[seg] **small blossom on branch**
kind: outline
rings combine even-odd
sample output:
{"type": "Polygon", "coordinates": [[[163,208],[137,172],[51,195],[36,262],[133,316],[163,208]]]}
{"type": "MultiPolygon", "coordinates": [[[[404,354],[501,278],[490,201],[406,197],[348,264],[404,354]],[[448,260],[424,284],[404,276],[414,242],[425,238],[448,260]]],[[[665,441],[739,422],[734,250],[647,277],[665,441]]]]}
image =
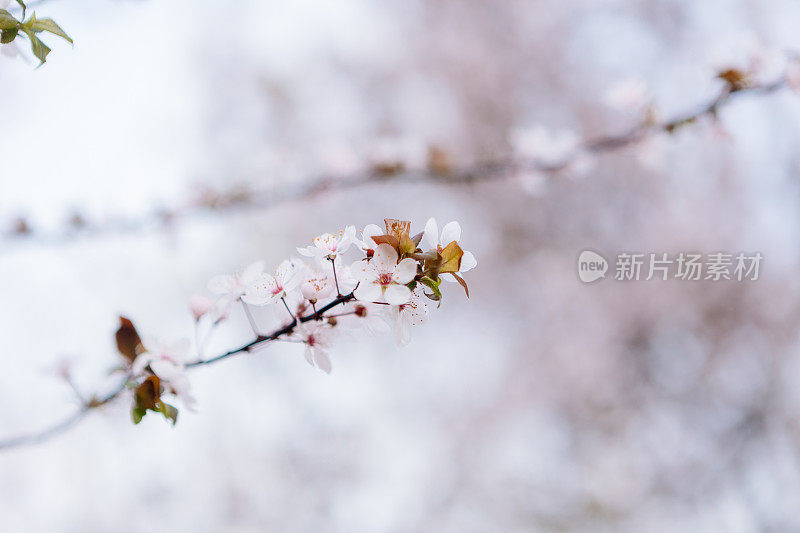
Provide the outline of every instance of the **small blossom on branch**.
{"type": "Polygon", "coordinates": [[[361,302],[383,302],[393,305],[399,305],[407,302],[410,297],[411,291],[407,285],[413,280],[417,270],[417,262],[410,258],[406,258],[398,262],[398,252],[390,245],[385,243],[379,245],[373,256],[370,260],[364,260],[352,266],[360,285],[355,291],[355,297],[361,302]]]}
{"type": "Polygon", "coordinates": [[[313,245],[303,248],[297,248],[298,252],[306,257],[325,258],[332,259],[346,252],[355,241],[355,226],[347,226],[345,229],[335,234],[325,233],[313,239],[313,245]]]}
{"type": "Polygon", "coordinates": [[[411,295],[409,301],[401,305],[392,307],[391,312],[393,327],[395,335],[398,345],[403,346],[407,345],[411,339],[411,328],[420,325],[427,319],[429,312],[428,307],[424,300],[420,297],[420,292],[417,288],[411,295]]]}
{"type": "Polygon", "coordinates": [[[200,320],[214,309],[214,302],[209,298],[203,295],[196,295],[189,298],[188,306],[196,322],[200,320]]]}
{"type": "MultiPolygon", "coordinates": [[[[445,246],[452,242],[455,242],[460,245],[461,235],[462,230],[459,223],[455,221],[451,221],[442,228],[441,237],[438,233],[438,227],[435,218],[430,218],[426,224],[423,238],[428,245],[439,252],[442,252],[445,246]]],[[[477,266],[477,262],[473,254],[468,251],[464,251],[461,260],[459,270],[455,273],[460,275],[472,269],[477,266]]],[[[454,277],[453,279],[449,281],[455,281],[454,277]]]]}
{"type": "Polygon", "coordinates": [[[312,365],[329,374],[332,369],[331,363],[328,352],[332,341],[333,333],[332,326],[328,324],[320,322],[314,322],[306,324],[300,324],[297,329],[295,337],[305,344],[305,349],[304,356],[307,362],[312,365]]]}
{"type": "Polygon", "coordinates": [[[254,284],[258,280],[264,269],[264,261],[258,261],[251,264],[241,271],[233,274],[228,274],[215,276],[209,281],[208,286],[209,291],[217,295],[230,298],[235,301],[242,297],[250,286],[254,284]]]}
{"type": "Polygon", "coordinates": [[[310,302],[314,303],[319,300],[329,297],[335,291],[335,285],[333,279],[319,267],[307,267],[304,277],[300,285],[300,289],[302,297],[310,302]]]}
{"type": "Polygon", "coordinates": [[[262,272],[246,287],[244,296],[242,297],[245,302],[252,305],[265,305],[275,303],[286,296],[288,292],[292,291],[297,287],[300,282],[300,275],[302,271],[302,263],[296,260],[285,260],[278,266],[274,275],[267,274],[262,272]]]}

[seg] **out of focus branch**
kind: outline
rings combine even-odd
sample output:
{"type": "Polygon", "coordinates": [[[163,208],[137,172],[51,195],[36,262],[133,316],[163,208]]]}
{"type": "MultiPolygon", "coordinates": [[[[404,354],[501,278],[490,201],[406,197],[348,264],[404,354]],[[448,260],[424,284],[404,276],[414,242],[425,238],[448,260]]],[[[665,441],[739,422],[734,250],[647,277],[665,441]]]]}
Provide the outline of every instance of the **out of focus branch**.
{"type": "MultiPolygon", "coordinates": [[[[92,397],[82,405],[78,410],[67,417],[39,431],[0,440],[0,451],[45,442],[57,436],[75,425],[86,417],[90,412],[111,402],[120,396],[127,388],[129,375],[114,389],[102,397],[92,397]]],[[[208,365],[240,354],[254,351],[269,343],[291,335],[299,324],[315,320],[322,320],[326,319],[325,313],[354,300],[353,292],[335,298],[329,303],[312,313],[294,318],[291,322],[267,335],[259,335],[253,340],[237,348],[207,359],[200,359],[186,364],[186,368],[191,368],[208,365]]]]}
{"type": "Polygon", "coordinates": [[[654,134],[671,134],[704,118],[716,119],[721,109],[737,97],[747,95],[766,96],[790,84],[786,74],[770,82],[751,82],[745,73],[729,70],[718,75],[726,84],[713,100],[666,120],[660,121],[649,115],[634,127],[622,133],[586,139],[560,161],[545,163],[534,158],[513,156],[486,161],[463,167],[452,167],[437,157],[437,150],[432,150],[426,168],[410,168],[405,161],[400,160],[371,165],[369,169],[349,176],[324,175],[278,192],[241,189],[219,192],[209,191],[198,200],[173,209],[160,209],[138,218],[117,217],[94,223],[77,211],[58,231],[50,232],[36,229],[27,218],[18,217],[0,225],[0,241],[33,241],[45,244],[61,244],[77,239],[168,229],[178,222],[206,213],[226,214],[248,210],[265,210],[288,202],[308,199],[330,191],[340,191],[360,187],[404,183],[425,183],[445,185],[467,185],[484,181],[501,180],[515,175],[521,171],[535,171],[552,176],[568,168],[582,157],[616,151],[640,142],[654,134]]]}

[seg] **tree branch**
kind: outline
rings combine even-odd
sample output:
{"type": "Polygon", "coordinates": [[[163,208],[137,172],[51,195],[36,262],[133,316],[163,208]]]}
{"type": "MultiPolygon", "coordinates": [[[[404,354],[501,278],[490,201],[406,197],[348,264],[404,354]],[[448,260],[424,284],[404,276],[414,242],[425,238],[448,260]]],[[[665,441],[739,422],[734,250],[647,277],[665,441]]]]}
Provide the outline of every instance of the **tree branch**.
{"type": "Polygon", "coordinates": [[[775,92],[788,85],[786,74],[770,82],[756,83],[727,84],[714,99],[692,111],[681,113],[662,122],[647,118],[628,130],[621,133],[586,139],[579,144],[579,148],[555,164],[545,164],[534,159],[511,156],[459,168],[443,169],[431,164],[428,168],[411,169],[405,167],[402,161],[390,168],[375,166],[365,171],[344,177],[325,175],[280,192],[233,190],[216,194],[212,197],[169,210],[156,210],[138,219],[114,218],[101,223],[92,223],[76,212],[59,231],[49,233],[37,230],[24,218],[13,219],[0,226],[0,240],[15,241],[33,241],[49,244],[62,244],[81,238],[134,233],[151,229],[164,230],[178,221],[192,218],[208,212],[223,214],[248,210],[265,210],[288,202],[307,199],[325,192],[346,190],[359,187],[403,183],[429,183],[447,185],[467,185],[483,181],[500,180],[519,170],[533,170],[553,176],[571,165],[584,153],[599,154],[615,151],[642,141],[650,134],[664,133],[670,134],[705,117],[715,118],[721,109],[736,98],[747,95],[764,96],[775,92]]]}
{"type": "MultiPolygon", "coordinates": [[[[64,432],[82,420],[92,411],[113,401],[125,391],[129,375],[116,388],[100,399],[92,398],[78,410],[67,417],[43,429],[33,433],[11,437],[0,441],[0,451],[23,446],[43,443],[64,432]]],[[[288,324],[274,331],[266,336],[258,336],[252,341],[239,347],[208,359],[202,359],[185,364],[186,368],[191,368],[208,365],[244,353],[253,351],[270,342],[275,341],[291,334],[299,323],[303,323],[324,318],[323,313],[354,300],[354,296],[352,292],[346,295],[341,295],[315,312],[294,319],[288,324]]]]}

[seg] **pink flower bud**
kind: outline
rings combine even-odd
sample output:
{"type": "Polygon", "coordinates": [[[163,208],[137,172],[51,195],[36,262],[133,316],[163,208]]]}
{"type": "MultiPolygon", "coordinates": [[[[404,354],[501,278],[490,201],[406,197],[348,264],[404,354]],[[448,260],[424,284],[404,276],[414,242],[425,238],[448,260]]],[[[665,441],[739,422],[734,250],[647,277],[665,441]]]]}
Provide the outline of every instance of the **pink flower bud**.
{"type": "Polygon", "coordinates": [[[188,304],[190,310],[196,321],[197,321],[213,309],[214,305],[210,299],[201,295],[195,295],[190,298],[188,304]]]}

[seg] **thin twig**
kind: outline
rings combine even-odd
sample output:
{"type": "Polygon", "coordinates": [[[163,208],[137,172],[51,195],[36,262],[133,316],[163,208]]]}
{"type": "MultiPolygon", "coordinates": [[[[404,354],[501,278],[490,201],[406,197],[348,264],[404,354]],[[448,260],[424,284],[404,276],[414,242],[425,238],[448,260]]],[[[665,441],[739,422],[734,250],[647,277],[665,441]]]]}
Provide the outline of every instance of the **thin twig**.
{"type": "Polygon", "coordinates": [[[259,330],[254,319],[247,303],[242,300],[240,300],[246,316],[253,332],[257,337],[260,335],[259,330]]]}
{"type": "Polygon", "coordinates": [[[336,270],[335,261],[334,259],[329,258],[332,268],[335,283],[335,287],[337,292],[337,297],[341,297],[341,292],[339,288],[339,286],[337,274],[336,270]]]}
{"type": "Polygon", "coordinates": [[[296,322],[296,317],[289,307],[285,299],[285,297],[282,297],[281,300],[288,313],[294,322],[295,320],[296,322]]]}

